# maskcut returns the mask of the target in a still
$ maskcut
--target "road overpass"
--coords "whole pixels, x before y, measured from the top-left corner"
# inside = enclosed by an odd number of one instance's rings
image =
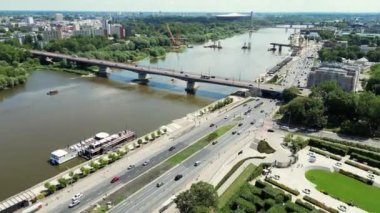
[[[138,74],[138,80],[147,82],[148,80],[147,76],[148,74],[165,76],[182,80],[187,82],[186,91],[189,93],[195,93],[196,88],[194,84],[198,82],[202,83],[206,83],[247,89],[256,96],[273,96],[280,97],[284,88],[284,87],[279,85],[259,84],[252,81],[239,80],[227,78],[219,76],[206,76],[193,72],[185,72],[172,69],[149,67],[151,66],[143,66],[134,64],[122,63],[112,61],[95,59],[88,58],[71,55],[50,52],[35,50],[28,50],[32,55],[40,57],[60,59],[66,59],[66,60],[84,64],[99,66],[99,75],[107,76],[109,68],[113,68],[127,70],[134,72]]]

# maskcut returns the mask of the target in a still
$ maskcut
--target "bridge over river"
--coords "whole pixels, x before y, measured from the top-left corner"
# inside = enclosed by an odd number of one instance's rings
[[[172,69],[158,68],[125,63],[121,63],[112,61],[95,59],[88,58],[71,55],[50,52],[35,50],[28,50],[33,55],[39,57],[60,59],[64,59],[78,63],[89,65],[99,66],[99,75],[103,76],[107,76],[109,68],[114,68],[126,70],[134,72],[138,74],[138,80],[142,82],[148,82],[148,74],[165,76],[182,80],[187,82],[186,91],[189,93],[195,93],[196,89],[195,83],[197,82],[221,85],[248,89],[253,94],[259,96],[266,95],[264,96],[280,97],[284,88],[284,86],[268,84],[261,84],[251,81],[233,79],[217,76],[209,76],[203,75],[193,72],[187,72],[174,70]]]

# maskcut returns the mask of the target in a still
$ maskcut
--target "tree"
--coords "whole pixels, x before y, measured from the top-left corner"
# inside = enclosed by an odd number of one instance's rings
[[[285,103],[287,103],[294,99],[295,98],[300,94],[300,90],[295,86],[292,86],[292,87],[284,89],[283,92],[282,96]]]
[[[198,210],[202,209],[203,212],[206,208],[212,208],[216,209],[217,208],[218,200],[218,196],[214,186],[205,182],[197,182],[199,183],[192,184],[191,188],[188,190],[179,194],[175,200],[174,202],[176,203],[177,207],[180,211],[181,213],[185,213],[198,212],[195,210],[199,209]]]
[[[61,187],[63,188],[67,186],[68,182],[65,178],[62,177],[58,179],[58,181]]]

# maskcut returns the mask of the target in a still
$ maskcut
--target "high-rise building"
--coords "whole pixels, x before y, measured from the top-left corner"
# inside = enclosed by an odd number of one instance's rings
[[[42,35],[44,41],[48,41],[53,40],[62,39],[63,37],[62,31],[60,30],[51,30],[47,31],[44,31]]]
[[[120,24],[112,24],[110,27],[110,34],[108,35],[115,35],[119,38],[121,39],[125,38],[125,28]]]
[[[56,12],[55,17],[56,22],[63,22],[63,14],[59,13],[57,13]]]
[[[29,25],[33,25],[34,24],[34,20],[33,17],[28,17],[27,20],[27,24]]]
[[[104,34],[107,36],[111,35],[111,29],[110,20],[108,19],[103,19],[103,22],[102,27],[104,31]]]

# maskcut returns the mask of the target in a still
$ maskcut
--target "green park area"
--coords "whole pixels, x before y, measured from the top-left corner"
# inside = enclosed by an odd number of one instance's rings
[[[347,203],[352,203],[356,206],[369,212],[380,212],[380,202],[377,200],[380,196],[380,188],[366,184],[362,182],[344,175],[336,172],[332,172],[321,170],[310,170],[306,172],[306,178],[313,183],[316,184],[318,190],[327,193],[331,196],[339,199]]]

